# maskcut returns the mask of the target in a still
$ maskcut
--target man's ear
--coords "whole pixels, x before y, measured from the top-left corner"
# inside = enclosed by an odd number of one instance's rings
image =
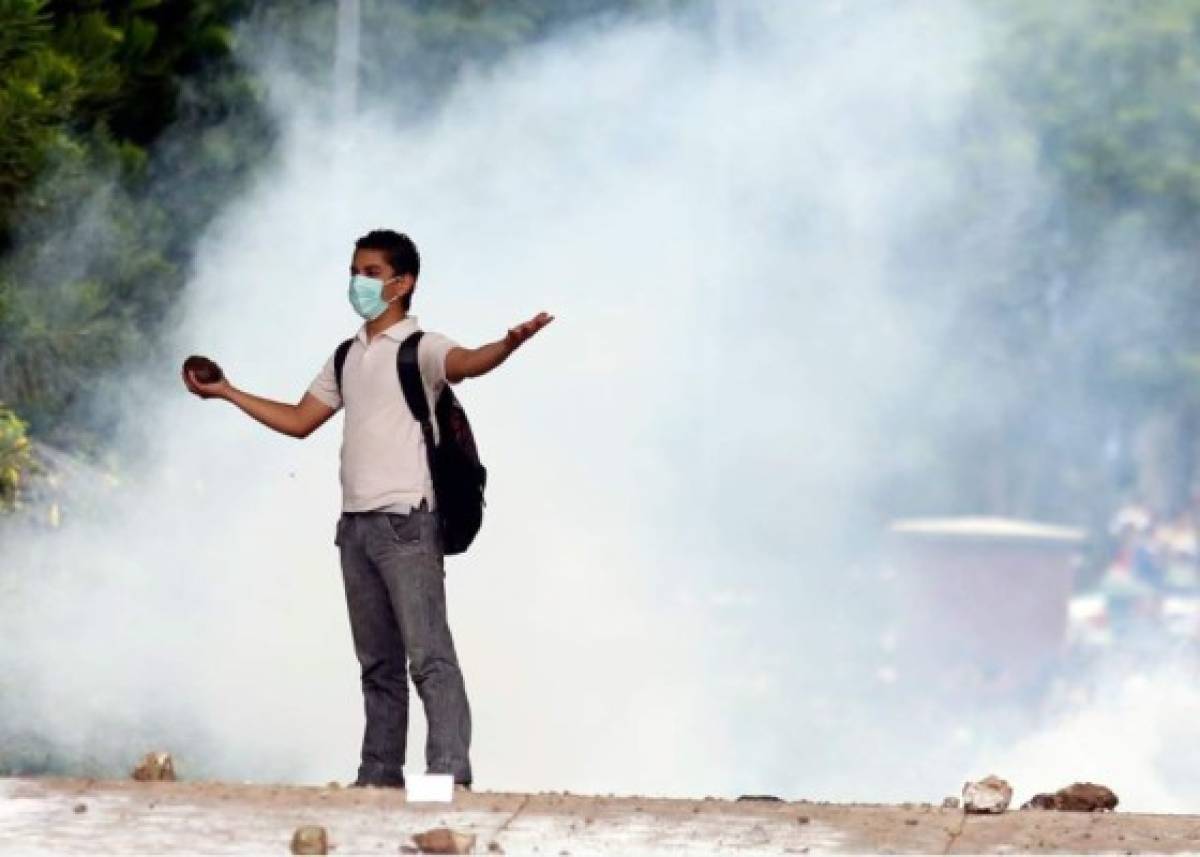
[[[389,301],[402,299],[406,295],[411,293],[415,285],[415,277],[411,274],[403,274],[389,285],[388,289],[391,293],[390,297],[384,298]]]

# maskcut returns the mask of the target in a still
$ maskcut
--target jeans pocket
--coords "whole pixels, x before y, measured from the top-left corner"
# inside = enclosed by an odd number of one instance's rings
[[[390,529],[396,542],[402,545],[418,545],[422,540],[421,514],[414,512],[405,515],[393,514],[388,514],[387,518]]]

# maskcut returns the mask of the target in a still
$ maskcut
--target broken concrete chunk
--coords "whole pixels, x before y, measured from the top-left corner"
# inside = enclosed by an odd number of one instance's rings
[[[176,781],[176,776],[171,755],[166,752],[150,752],[145,755],[142,760],[133,770],[132,777],[138,781]]]
[[[963,789],[963,805],[966,812],[981,814],[1006,812],[1011,802],[1013,792],[1010,785],[1004,780],[994,775],[990,775],[979,781],[965,783]]]
[[[298,855],[324,855],[328,853],[328,835],[326,829],[320,826],[311,825],[297,828],[293,836],[291,846],[291,853]]]
[[[947,809],[960,809],[960,799],[956,797],[950,796],[945,798],[942,803],[942,808]]]
[[[472,834],[466,834],[446,828],[437,828],[418,834],[412,837],[420,853],[425,854],[435,854],[454,855],[469,854],[473,851],[476,840],[476,836]]]
[[[1091,783],[1076,783],[1051,794],[1037,794],[1021,808],[1057,811],[1088,812],[1111,811],[1118,805],[1119,799],[1113,791],[1105,786]]]

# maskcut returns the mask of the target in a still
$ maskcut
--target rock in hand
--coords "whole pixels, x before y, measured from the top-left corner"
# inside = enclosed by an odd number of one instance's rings
[[[216,363],[206,357],[193,355],[188,357],[184,362],[183,367],[185,373],[190,373],[199,384],[212,384],[221,381],[223,377],[222,371]]]

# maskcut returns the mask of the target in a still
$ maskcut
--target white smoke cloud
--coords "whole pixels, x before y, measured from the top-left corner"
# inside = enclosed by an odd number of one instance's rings
[[[963,192],[950,167],[977,66],[978,23],[957,4],[730,4],[709,20],[654,20],[573,31],[464,81],[435,114],[397,119],[385,92],[362,92],[360,115],[330,123],[287,70],[265,63],[284,131],[280,156],[201,238],[175,354],[214,356],[242,389],[295,401],[336,345],[357,327],[343,290],[353,239],[376,226],[413,235],[424,258],[413,310],[425,326],[475,346],[543,308],[560,320],[492,376],[461,387],[491,474],[485,529],[471,553],[448,562],[449,608],[476,720],[474,759],[480,787],[688,794],[774,791],[829,798],[939,797],[961,780],[973,750],[936,737],[922,757],[904,710],[883,710],[877,687],[861,678],[885,630],[871,611],[872,572],[847,568],[842,546],[890,450],[889,421],[940,355],[927,334],[950,307],[912,304],[900,297],[912,278],[891,252],[917,221]],[[148,442],[145,470],[105,519],[5,546],[6,565],[31,570],[5,598],[6,708],[67,752],[104,765],[164,742],[199,776],[314,781],[350,777],[356,764],[362,709],[333,541],[340,418],[303,443],[270,434],[231,408],[186,397],[172,365],[152,369],[130,419]],[[408,758],[419,771],[424,724],[415,715]],[[993,213],[998,225],[1029,201],[1017,194]]]
[[[1193,812],[1200,803],[1200,787],[1195,776],[1200,696],[1196,689],[1195,669],[1168,657],[1159,666],[1142,671],[1102,670],[1090,695],[1054,714],[1009,746],[996,747],[986,762],[999,768],[1019,788],[1018,799],[1024,801],[1037,792],[1051,792],[1075,782],[1090,781],[1109,785],[1119,794],[1119,810],[1156,813]]]

